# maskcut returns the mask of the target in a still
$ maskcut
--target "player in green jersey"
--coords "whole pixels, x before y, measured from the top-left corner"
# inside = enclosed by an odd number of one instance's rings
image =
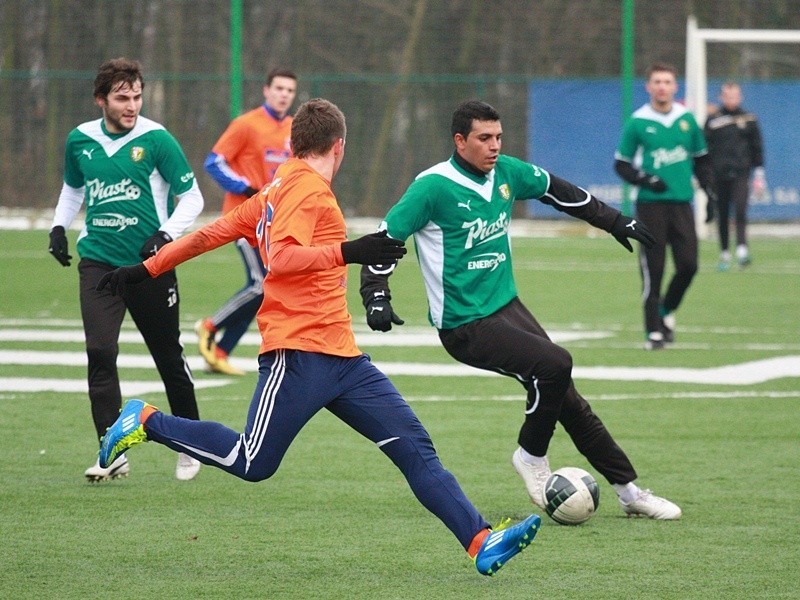
[[[192,171],[178,142],[162,125],[140,116],[144,83],[139,63],[121,57],[102,63],[94,83],[94,97],[103,117],[80,125],[68,134],[65,151],[64,180],[50,231],[50,252],[65,268],[71,265],[66,231],[82,207],[85,211],[84,227],[77,239],[80,300],[87,352],[89,398],[98,441],[115,421],[121,408],[121,393],[117,367],[119,333],[126,311],[130,314],[146,343],[161,376],[173,414],[194,420],[199,418],[192,376],[180,343],[178,286],[175,271],[145,282],[119,297],[95,289],[102,276],[118,267],[136,264],[181,234],[201,212],[204,201]],[[126,476],[130,468],[124,455],[105,469],[96,463],[84,472],[91,483]],[[192,479],[201,467],[198,460],[181,453],[176,469],[177,479]]]
[[[677,71],[670,64],[656,63],[649,67],[646,76],[646,87],[651,101],[640,108],[626,121],[616,153],[615,171],[626,181],[639,187],[636,206],[636,217],[651,230],[656,241],[654,246],[642,249],[640,256],[644,303],[645,349],[658,350],[674,340],[675,313],[698,268],[698,246],[692,202],[694,195],[692,176],[696,175],[708,198],[707,223],[713,219],[716,197],[713,173],[703,133],[690,111],[673,100],[677,89]],[[667,245],[671,246],[675,272],[664,294],[660,291],[664,271]]]
[[[551,341],[546,332],[519,299],[513,277],[509,230],[513,201],[535,199],[611,233],[624,246],[632,252],[631,239],[648,246],[654,242],[647,228],[570,183],[534,165],[500,153],[502,130],[499,114],[486,103],[474,100],[463,103],[454,111],[451,129],[455,150],[451,158],[421,173],[387,214],[381,226],[391,237],[403,240],[413,235],[428,297],[429,318],[449,354],[462,363],[516,378],[528,392],[523,421],[512,461],[534,503],[544,509],[544,485],[551,472],[546,454],[557,422],[561,423],[579,450],[616,489],[625,513],[659,519],[678,519],[682,513],[676,505],[635,485],[637,475],[631,462],[573,384],[571,354]],[[361,292],[370,328],[385,331],[404,323],[392,309],[388,279],[394,267],[363,267]]]

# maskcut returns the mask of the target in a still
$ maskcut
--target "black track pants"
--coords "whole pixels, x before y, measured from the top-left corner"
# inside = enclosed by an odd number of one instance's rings
[[[557,423],[560,422],[581,454],[611,483],[625,484],[635,480],[637,475],[633,465],[587,402],[576,390],[571,377],[572,359],[568,352],[551,341],[543,328],[517,298],[492,315],[450,330],[440,330],[439,335],[444,347],[456,360],[477,368],[493,371],[516,379],[528,390],[524,421],[518,437],[519,445],[534,456],[545,456]]]
[[[736,233],[736,245],[747,245],[746,231],[749,187],[749,182],[747,177],[732,179],[717,179],[719,201],[718,202],[719,213],[718,218],[718,225],[720,248],[724,251],[729,250],[729,222],[731,206],[734,210]]]
[[[98,293],[95,288],[102,275],[112,270],[112,266],[83,258],[79,264],[81,310],[84,328],[88,361],[88,384],[92,415],[99,439],[118,417],[121,404],[121,393],[117,367],[118,345],[121,326],[127,309],[144,339],[164,384],[170,409],[174,415],[192,419],[199,419],[192,376],[179,339],[179,300],[176,275],[172,270],[155,279],[150,279],[129,288],[123,296],[113,296],[106,290]]]
[[[643,286],[642,291],[645,333],[661,331],[661,306],[664,313],[670,313],[678,308],[698,268],[698,246],[693,209],[690,203],[663,202],[637,203],[637,218],[643,222],[654,236],[656,243],[652,248],[640,247],[640,264]],[[665,268],[667,246],[670,246],[675,269],[675,273],[669,283],[665,293],[661,293],[662,281]]]

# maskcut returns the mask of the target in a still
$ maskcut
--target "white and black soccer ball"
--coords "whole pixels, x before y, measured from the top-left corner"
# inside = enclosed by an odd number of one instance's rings
[[[544,491],[547,514],[558,523],[566,525],[576,525],[587,521],[595,512],[599,505],[599,487],[593,476],[585,470],[574,467],[563,467],[553,472],[546,482]]]

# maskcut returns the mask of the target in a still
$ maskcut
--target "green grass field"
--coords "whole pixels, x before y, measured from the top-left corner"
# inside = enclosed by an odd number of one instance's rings
[[[451,534],[416,502],[400,475],[378,450],[328,414],[319,414],[299,436],[274,479],[254,485],[206,466],[191,483],[174,480],[175,454],[151,443],[130,451],[131,477],[104,484],[88,485],[81,474],[94,460],[96,446],[85,392],[37,390],[36,383],[54,379],[77,387],[85,378],[77,297],[77,270],[61,268],[47,253],[46,231],[2,231],[0,330],[0,598],[345,598],[349,599],[582,598],[799,598],[800,545],[800,241],[756,238],[751,245],[755,263],[747,271],[715,272],[716,247],[710,240],[701,246],[701,269],[678,314],[677,344],[661,353],[643,352],[637,261],[609,237],[517,238],[513,249],[520,295],[536,316],[574,354],[576,383],[637,466],[642,484],[682,505],[685,517],[677,523],[624,518],[610,485],[602,479],[600,512],[579,527],[561,527],[547,518],[535,544],[493,578],[481,577]],[[509,378],[460,376],[391,376],[429,430],[445,465],[457,476],[468,495],[489,520],[524,517],[534,510],[510,462],[523,411],[522,388]],[[197,359],[191,323],[216,309],[243,281],[235,251],[227,246],[179,267],[186,355]],[[223,386],[198,388],[201,416],[242,428],[256,375],[231,380],[194,370],[198,386],[225,381]],[[400,332],[428,333],[420,276],[414,258],[408,257],[392,279],[395,309],[408,323]],[[361,345],[378,364],[421,363],[456,365],[438,345],[390,345]],[[550,447],[550,465],[590,468],[559,428]],[[349,289],[356,330],[366,334],[354,267]],[[123,367],[122,381],[159,381],[153,368]],[[143,343],[122,343],[123,356],[147,355]],[[254,368],[257,348],[248,344],[236,353]],[[164,406],[163,392],[142,395],[149,402]],[[66,353],[58,364],[48,364],[54,353]],[[783,356],[784,371],[772,372],[777,360]]]

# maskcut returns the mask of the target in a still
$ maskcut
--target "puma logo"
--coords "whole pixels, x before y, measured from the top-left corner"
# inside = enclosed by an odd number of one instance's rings
[[[465,202],[459,202],[457,203],[457,207],[461,207],[465,208],[469,211],[471,212],[470,204],[471,200],[472,199],[469,199]]]
[[[633,220],[625,226],[627,227],[625,228],[630,228],[633,230],[635,230],[635,226],[636,222],[637,221]]]
[[[84,149],[82,150],[82,154],[88,157],[89,160],[93,159],[92,158],[92,154],[95,150],[95,148],[94,148],[90,150]]]

